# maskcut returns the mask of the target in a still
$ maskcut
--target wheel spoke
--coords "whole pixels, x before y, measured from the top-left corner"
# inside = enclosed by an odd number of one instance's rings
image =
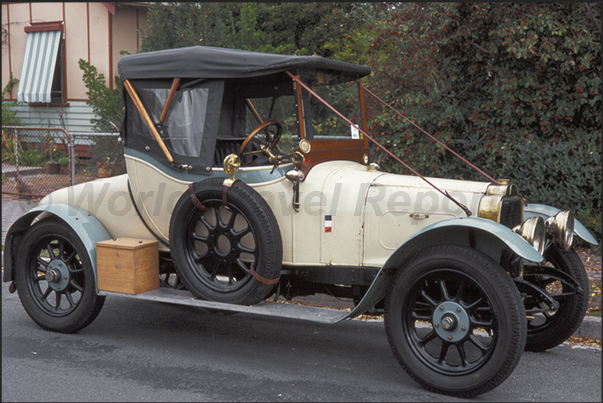
[[[61,299],[62,297],[62,293],[56,292],[55,293],[55,299],[56,297],[55,305],[55,309],[58,310],[60,309]]]
[[[479,320],[472,317],[469,318],[471,325],[474,327],[472,328],[481,327],[488,327],[492,326],[492,320]]]
[[[194,250],[192,251],[193,257],[194,260],[199,263],[203,260],[209,256],[209,249],[206,251],[201,255],[200,255]]]
[[[43,300],[47,300],[47,299],[52,291],[53,291],[51,287],[49,285],[48,287],[44,293],[43,294],[41,299]]]
[[[438,304],[438,302],[437,302],[430,297],[425,290],[423,290],[420,295],[425,299],[428,304],[435,308]]]
[[[215,259],[214,264],[212,270],[210,274],[210,277],[212,280],[215,279],[220,265],[220,262],[216,260]]]
[[[465,351],[464,346],[462,343],[457,343],[456,346],[457,351],[459,355],[461,361],[461,365],[462,367],[466,367],[468,363],[467,360]]]
[[[441,279],[439,282],[439,286],[442,293],[442,296],[444,300],[448,300],[447,301],[452,299],[449,294],[445,284],[445,280]]]
[[[54,253],[54,249],[51,244],[50,241],[46,246],[46,248],[50,256],[51,260],[57,257],[55,255]]]
[[[234,224],[236,217],[238,214],[238,213],[231,209],[231,215],[227,224],[227,226],[230,230],[232,234],[232,232],[234,228]]]
[[[483,353],[485,353],[488,351],[488,347],[481,343],[481,342],[474,334],[470,334],[469,339],[467,339]]]
[[[419,339],[419,343],[423,345],[427,344],[429,342],[437,337],[437,333],[432,329],[427,335],[422,338]]]
[[[474,302],[468,305],[464,305],[464,308],[469,311],[472,311],[476,309],[479,304],[483,302],[483,300],[481,296]]]
[[[249,226],[239,231],[234,231],[234,228],[231,228],[230,233],[238,240],[239,240],[246,235],[251,232],[251,228]]]
[[[205,243],[209,242],[208,241],[208,237],[204,236],[201,236],[197,234],[193,231],[192,236],[195,241],[199,241]]]
[[[451,343],[443,342],[442,345],[439,357],[437,362],[441,364],[445,362],[445,360],[450,344]]]
[[[230,264],[225,264],[227,265],[224,265],[229,280],[229,284],[231,284],[235,281],[232,280],[235,280],[234,277],[231,266]]]
[[[71,263],[74,258],[77,254],[77,251],[75,250],[64,260],[67,264]]]
[[[69,304],[70,309],[71,308],[75,306],[75,304],[72,297],[71,293],[67,292],[66,291],[65,296]]]
[[[201,215],[199,218],[199,221],[210,231],[211,231],[215,230],[217,226],[213,226],[209,223],[205,217],[206,216]]]
[[[247,273],[250,273],[250,269],[246,266],[244,262],[239,259],[237,259],[236,262],[239,267]]]
[[[427,321],[431,320],[432,316],[433,315],[427,314],[423,315],[419,314],[415,309],[412,314],[412,318],[416,320],[420,320]]]
[[[237,243],[237,247],[239,251],[239,253],[246,253],[250,254],[255,255],[256,250],[244,246],[239,243],[238,245]]]
[[[82,293],[83,293],[83,287],[78,284],[73,280],[70,283],[70,285],[78,291]]]
[[[222,219],[219,207],[213,208],[215,216],[216,220],[216,227],[224,228],[225,226],[222,220]]]
[[[44,269],[44,271],[47,270],[47,269],[49,262],[43,260],[41,256],[38,256],[37,259],[38,263],[42,265]],[[40,269],[39,267],[38,270]],[[40,271],[42,271],[41,269]]]
[[[466,283],[465,279],[462,279],[459,284],[459,286],[455,297],[455,301],[460,304],[465,291]]]

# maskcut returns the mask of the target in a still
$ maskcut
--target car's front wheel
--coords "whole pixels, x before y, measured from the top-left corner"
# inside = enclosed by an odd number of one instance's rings
[[[525,307],[529,317],[528,321],[526,351],[541,352],[557,346],[572,336],[581,324],[587,310],[589,297],[589,287],[588,278],[583,263],[574,249],[564,251],[552,244],[545,252],[545,264],[538,266],[527,266],[524,275],[524,280],[528,281],[545,291],[559,304],[558,309],[552,310],[541,301],[536,298],[526,297]]]
[[[385,324],[388,340],[396,358],[411,377],[428,390],[460,397],[472,397],[486,392],[496,387],[508,377],[518,363],[525,345],[526,335],[525,313],[519,293],[511,279],[500,266],[483,254],[473,249],[452,245],[445,245],[428,248],[414,255],[398,270],[386,296],[385,305]]]

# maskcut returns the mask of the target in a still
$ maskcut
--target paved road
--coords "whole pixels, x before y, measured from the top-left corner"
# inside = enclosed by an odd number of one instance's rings
[[[21,306],[17,294],[7,293],[7,284],[2,284],[2,401],[333,401],[463,401],[425,391],[407,376],[399,366],[389,348],[382,322],[355,320],[335,325],[320,325],[302,321],[284,320],[240,314],[226,316],[197,309],[109,296],[99,317],[87,328],[76,334],[66,335],[44,331],[31,321]],[[561,346],[542,354],[526,353],[510,378],[498,388],[472,401],[568,401],[601,401],[601,350]]]

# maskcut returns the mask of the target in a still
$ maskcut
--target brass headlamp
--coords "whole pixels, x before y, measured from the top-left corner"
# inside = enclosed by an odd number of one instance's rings
[[[535,216],[527,219],[519,226],[513,229],[518,233],[525,239],[542,255],[544,252],[546,241],[546,230],[545,223],[542,217]]]
[[[553,217],[548,218],[545,223],[548,235],[552,237],[553,242],[560,248],[565,251],[569,250],[571,247],[573,242],[574,226],[574,213],[570,210],[565,210],[558,213]]]

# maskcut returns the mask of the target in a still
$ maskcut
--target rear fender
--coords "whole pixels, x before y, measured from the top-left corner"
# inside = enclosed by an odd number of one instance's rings
[[[525,206],[524,211],[524,216],[526,219],[535,216],[540,216],[545,220],[551,217],[556,215],[561,210],[557,208],[546,205],[540,204],[534,204],[530,203]],[[574,227],[574,234],[578,236],[585,241],[596,246],[598,243],[592,234],[588,230],[584,225],[577,220],[575,220]]]
[[[533,247],[518,234],[501,224],[488,220],[478,218],[464,217],[440,221],[424,228],[416,233],[398,248],[383,265],[369,289],[361,301],[344,319],[352,318],[365,312],[384,298],[393,275],[403,262],[420,250],[429,247],[442,244],[451,244],[470,247],[478,250],[491,257],[494,261],[498,262],[504,249],[509,248],[515,253],[526,260],[537,263],[541,262],[543,258]]]
[[[7,232],[6,237],[4,251],[4,271],[3,282],[11,282],[14,278],[15,264],[22,238],[30,227],[36,218],[43,219],[51,217],[57,217],[73,229],[86,248],[92,264],[94,274],[96,279],[97,268],[96,263],[96,242],[106,240],[112,238],[100,222],[93,216],[89,213],[79,208],[63,204],[54,204],[40,205],[35,207],[25,213],[18,219],[14,223]]]

